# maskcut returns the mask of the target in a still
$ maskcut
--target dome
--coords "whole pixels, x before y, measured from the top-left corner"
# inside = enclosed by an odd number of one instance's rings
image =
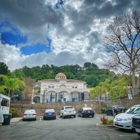
[[[58,73],[55,77],[55,79],[66,79],[66,75],[63,73]]]

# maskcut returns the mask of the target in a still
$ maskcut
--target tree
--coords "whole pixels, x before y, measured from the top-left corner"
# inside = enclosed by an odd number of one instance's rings
[[[88,69],[91,68],[97,68],[99,67],[95,64],[89,62],[85,62],[84,64],[84,68]]]
[[[109,93],[110,100],[113,102],[117,99],[115,98],[119,98],[120,100],[120,97],[123,97],[128,89],[128,81],[127,77],[123,76],[125,77],[123,77],[120,79],[119,80],[119,76],[117,80],[112,81],[108,79],[107,79],[103,82],[102,82],[97,86],[91,89],[89,93],[90,97],[93,98],[98,97],[104,94]],[[120,103],[121,105],[121,102]]]
[[[8,67],[4,62],[0,62],[0,74],[8,74],[10,71],[9,72]]]
[[[111,55],[111,57],[106,65],[108,68],[123,72],[124,73],[130,73],[132,81],[132,90],[135,95],[137,92],[136,87],[138,90],[136,82],[136,76],[137,72],[139,72],[140,68],[140,12],[138,11],[134,11],[131,13],[127,13],[125,14],[121,17],[115,17],[113,21],[113,22],[110,23],[108,27],[108,32],[105,36],[104,34],[104,44],[108,51]]]
[[[127,87],[128,83],[128,79],[127,81],[126,77],[121,78],[123,79],[116,80],[110,83],[110,86],[108,91],[110,94],[110,98],[113,103],[116,99],[117,98],[119,98],[120,101],[120,97],[123,97],[127,91],[128,89],[128,85]],[[120,103],[121,105],[121,100]]]
[[[17,78],[8,78],[8,77],[4,75],[0,75],[0,77],[1,77],[3,81],[3,85],[0,86],[0,91],[4,90],[5,89],[9,90],[8,91],[8,96],[10,96],[10,91],[13,90],[17,89],[21,87],[25,86],[25,83]]]

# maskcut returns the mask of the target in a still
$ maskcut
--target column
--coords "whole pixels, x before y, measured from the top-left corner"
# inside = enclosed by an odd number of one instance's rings
[[[57,103],[57,93],[55,93],[55,103]]]

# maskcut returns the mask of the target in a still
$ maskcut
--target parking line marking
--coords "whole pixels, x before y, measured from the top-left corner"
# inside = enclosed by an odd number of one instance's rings
[[[57,118],[58,120],[62,120],[58,117]]]

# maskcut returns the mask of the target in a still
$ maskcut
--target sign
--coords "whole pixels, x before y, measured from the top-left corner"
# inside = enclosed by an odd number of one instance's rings
[[[132,94],[130,93],[128,93],[128,99],[132,99]]]
[[[75,98],[72,98],[72,102],[75,102]]]
[[[78,100],[77,103],[80,104],[80,100]]]

